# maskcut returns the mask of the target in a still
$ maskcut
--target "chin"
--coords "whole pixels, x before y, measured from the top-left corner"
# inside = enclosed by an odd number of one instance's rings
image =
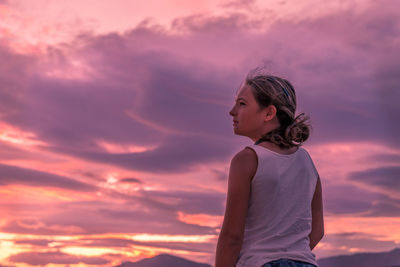
[[[244,136],[246,136],[238,130],[236,129],[233,130],[233,131],[235,135]]]

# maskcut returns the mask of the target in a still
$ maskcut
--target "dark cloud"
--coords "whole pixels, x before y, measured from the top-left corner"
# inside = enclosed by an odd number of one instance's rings
[[[114,35],[91,40],[82,54],[87,55],[103,50],[102,59],[109,63],[89,62],[96,65],[102,77],[93,81],[66,80],[39,76],[35,74],[29,82],[29,86],[33,90],[25,90],[23,99],[18,99],[15,93],[13,108],[18,107],[15,112],[6,114],[4,120],[23,129],[31,131],[51,145],[42,148],[102,162],[107,161],[116,165],[144,170],[165,171],[184,171],[193,167],[194,163],[210,162],[216,159],[225,160],[232,150],[229,145],[229,141],[221,142],[221,133],[232,137],[230,131],[228,109],[222,97],[221,88],[227,87],[217,75],[200,76],[194,72],[187,72],[187,66],[177,61],[167,53],[156,54],[120,48],[129,45],[129,39]],[[157,146],[156,150],[141,153],[111,154],[98,146],[95,140],[103,140],[122,146],[132,144]],[[148,78],[144,79],[140,69],[147,73]],[[123,73],[120,65],[126,65]],[[6,107],[12,105],[7,100]],[[225,127],[220,123],[225,120]],[[189,144],[191,149],[185,149]]]
[[[100,181],[104,182],[105,179],[99,175],[95,173],[89,171],[83,170],[76,170],[76,173],[88,178],[94,181]]]
[[[40,218],[30,221],[15,220],[9,221],[0,229],[4,232],[45,235],[82,234],[99,234],[120,232],[129,233],[176,234],[215,234],[215,228],[186,223],[179,221],[178,212],[180,211],[189,214],[195,214],[200,213],[214,215],[222,215],[225,195],[211,192],[206,193],[177,191],[166,192],[150,191],[136,192],[136,195],[127,195],[112,191],[103,195],[104,201],[72,201],[53,204],[51,211],[46,214],[40,214]]]
[[[374,6],[360,14],[350,10],[325,16],[317,19],[300,20],[298,23],[279,21],[273,26],[268,34],[275,46],[274,55],[268,59],[280,69],[284,69],[289,75],[293,77],[293,81],[298,90],[299,110],[304,110],[310,113],[315,130],[312,138],[314,142],[347,141],[358,141],[363,140],[382,143],[387,143],[397,147],[396,138],[400,129],[393,121],[389,123],[381,107],[386,107],[387,101],[377,96],[382,93],[382,84],[391,81],[392,85],[392,90],[398,92],[398,73],[397,62],[394,58],[392,52],[400,50],[394,45],[392,32],[381,25],[389,25],[399,17],[392,14],[399,11]],[[388,67],[387,77],[378,75],[382,66]],[[398,105],[393,107],[391,115],[399,114]],[[399,99],[398,93],[392,93],[393,99]],[[390,51],[391,57],[385,56],[386,51]],[[290,59],[291,66],[283,59]]]
[[[224,171],[216,170],[218,169],[214,169],[212,170],[211,170],[214,174],[217,180],[220,181],[226,181],[228,178],[228,172]]]
[[[329,184],[323,188],[324,192],[324,207],[327,214],[350,214],[363,213],[369,211],[372,207],[372,202],[381,196],[380,194],[366,191],[353,185],[345,184]]]
[[[321,256],[318,258],[329,256],[343,254],[349,254],[348,248],[357,248],[363,251],[367,251],[371,252],[376,251],[392,250],[398,246],[395,241],[388,241],[382,240],[382,236],[362,233],[363,232],[343,232],[345,233],[325,234],[322,242],[330,244],[331,249],[327,247],[323,248],[316,247],[315,252]]]
[[[13,52],[4,44],[0,41],[0,117],[3,120],[12,117],[19,113],[23,109],[24,101],[24,96],[27,86],[29,86],[29,76],[31,68],[36,64],[36,59],[32,56],[20,55]]]
[[[11,220],[4,224],[1,228],[2,232],[13,233],[27,234],[38,235],[62,235],[79,234],[83,233],[83,230],[79,228],[79,226],[69,224],[65,223],[55,224],[48,224],[46,225],[36,219],[34,224],[25,223],[21,220]]]
[[[353,172],[349,174],[349,179],[366,184],[376,186],[385,189],[393,190],[397,190],[400,186],[400,166],[389,166],[385,167],[382,167],[370,169],[363,171]]]
[[[105,163],[123,167],[127,169],[145,171],[149,171],[157,173],[176,173],[194,170],[198,165],[217,161],[226,162],[228,155],[232,155],[234,147],[229,146],[228,141],[220,140],[217,143],[214,138],[189,136],[177,136],[164,141],[159,147],[149,151],[134,153],[119,153],[93,152],[86,150],[82,150],[78,148],[55,148],[51,150],[72,155],[91,161]]]
[[[396,246],[396,242],[392,241],[385,241],[379,240],[383,236],[367,234],[360,232],[345,232],[347,233],[328,234],[324,236],[324,242],[328,242],[330,243],[348,247],[360,247],[361,244],[363,249],[367,251],[372,251],[378,248],[382,250],[388,250],[392,249]]]
[[[382,197],[381,199],[375,200],[372,203],[372,208],[366,216],[373,217],[400,217],[400,202],[398,199],[394,199],[389,197]]]
[[[198,214],[200,213],[214,215],[222,215],[224,210],[225,199],[225,195],[220,193],[214,192],[202,192],[180,191],[157,191],[145,190],[147,191],[142,191],[143,201],[146,202],[158,203],[160,209],[167,208],[171,208],[176,211],[182,211],[186,213],[193,214]]]
[[[66,177],[45,172],[33,170],[34,169],[23,168],[4,164],[0,164],[0,174],[1,176],[0,185],[16,184],[20,184],[41,187],[53,187],[63,189],[88,192],[90,191],[94,191],[98,188],[89,184],[85,183]]]
[[[126,208],[122,210],[114,208],[115,209],[102,209],[98,210],[98,213],[101,217],[110,222],[104,227],[110,232],[114,232],[116,228],[122,230],[126,233],[140,233],[163,234],[212,234],[216,232],[214,228],[184,223],[177,220],[177,216],[170,212],[152,211],[154,212],[143,212],[135,210],[130,210]],[[89,233],[93,231],[88,223],[85,227]]]
[[[13,241],[15,242],[13,243],[18,244],[27,244],[42,247],[47,247],[51,240],[43,239],[27,239],[29,240],[23,239],[18,239]]]
[[[388,164],[396,164],[400,162],[400,156],[399,154],[391,153],[387,153],[383,154],[375,154],[369,155],[365,158],[366,162],[373,161],[378,162],[382,162]]]
[[[326,214],[334,215],[337,214],[350,214],[369,217],[388,217],[392,216],[396,217],[400,216],[400,200],[392,198],[382,193],[378,193],[369,191],[351,184],[328,184],[323,188],[324,200],[324,207]]]
[[[142,183],[142,181],[136,178],[132,177],[125,177],[127,178],[123,178],[119,180],[119,182],[126,183]]]
[[[24,252],[20,253],[10,256],[8,260],[12,262],[25,263],[32,265],[40,265],[42,266],[53,263],[54,264],[75,264],[82,263],[90,265],[97,265],[106,264],[110,262],[105,259],[98,257],[88,257],[71,255],[56,251],[52,252],[50,251],[48,252]]]

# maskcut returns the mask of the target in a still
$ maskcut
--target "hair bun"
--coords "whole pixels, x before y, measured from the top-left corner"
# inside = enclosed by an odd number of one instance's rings
[[[288,125],[285,131],[285,138],[288,143],[295,145],[299,145],[307,140],[310,135],[310,127],[311,127],[307,121],[309,120],[309,116],[306,116],[303,112],[296,117],[290,125]]]

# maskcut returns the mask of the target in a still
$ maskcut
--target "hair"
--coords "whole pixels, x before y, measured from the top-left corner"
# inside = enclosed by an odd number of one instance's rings
[[[277,110],[276,116],[277,116],[280,126],[272,131],[266,133],[261,137],[260,141],[268,141],[277,145],[281,148],[288,148],[301,146],[308,138],[310,134],[311,128],[309,121],[310,118],[304,113],[295,116],[296,108],[296,96],[295,91],[291,83],[285,79],[271,75],[260,73],[258,68],[249,72],[246,78],[245,83],[251,87],[254,96],[260,108],[268,107],[270,105],[274,105]]]

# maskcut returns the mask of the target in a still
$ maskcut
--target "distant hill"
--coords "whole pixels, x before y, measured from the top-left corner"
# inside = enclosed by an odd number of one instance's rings
[[[327,258],[323,258],[317,261],[320,267],[400,267],[400,248],[398,248],[388,252],[372,253],[360,253],[349,255],[344,255],[331,257]]]
[[[182,258],[166,254],[161,254],[152,258],[145,259],[135,262],[125,262],[115,267],[211,267],[211,265],[193,262]]]
[[[372,253],[360,253],[349,255],[343,255],[325,258],[318,260],[319,267],[400,267],[400,248],[398,248],[388,252]],[[194,262],[178,257],[166,254],[161,254],[152,258],[145,259],[135,262],[125,262],[115,267],[211,267],[211,265]]]

